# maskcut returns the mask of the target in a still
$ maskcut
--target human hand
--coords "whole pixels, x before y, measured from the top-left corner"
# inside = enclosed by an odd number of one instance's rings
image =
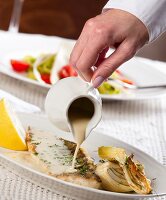
[[[116,69],[122,64],[134,56],[137,51],[148,41],[149,35],[147,29],[143,23],[136,17],[128,12],[116,9],[111,9],[95,17],[88,20],[85,24],[81,34],[78,40],[75,45],[70,57],[70,64],[75,67],[76,71],[82,75],[86,81],[92,81],[95,88],[99,87],[101,83],[109,77],[113,72]],[[116,49],[111,55],[105,58],[105,56],[110,46]],[[92,69],[92,66],[95,66],[95,70]]]

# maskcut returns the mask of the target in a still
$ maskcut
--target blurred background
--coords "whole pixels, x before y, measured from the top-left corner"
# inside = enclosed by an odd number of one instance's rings
[[[107,0],[67,0],[69,1],[63,0],[24,0],[24,2],[20,19],[19,32],[29,33],[33,33],[49,35],[54,35],[67,38],[77,39],[81,31],[86,20],[90,18],[95,16],[100,13],[104,5],[106,4]],[[161,37],[151,44],[145,47],[137,53],[142,57],[149,58],[157,60],[166,61],[166,33],[161,36]],[[8,30],[14,5],[14,0],[0,0],[0,30]]]

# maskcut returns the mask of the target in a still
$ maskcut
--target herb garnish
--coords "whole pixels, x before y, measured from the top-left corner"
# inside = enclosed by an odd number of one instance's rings
[[[89,168],[89,167],[85,165],[83,166],[79,169],[81,175],[85,175]]]

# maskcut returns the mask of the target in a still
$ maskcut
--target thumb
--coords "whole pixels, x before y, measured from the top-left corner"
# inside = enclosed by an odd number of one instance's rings
[[[129,44],[125,42],[122,42],[119,47],[107,58],[99,65],[92,78],[93,86],[96,88],[100,86],[104,80],[106,80],[119,66],[128,60],[133,57],[136,52],[136,48],[134,48]]]

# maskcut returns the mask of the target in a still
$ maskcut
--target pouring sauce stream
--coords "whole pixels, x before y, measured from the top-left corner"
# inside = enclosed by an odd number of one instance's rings
[[[72,169],[74,169],[75,164],[77,156],[80,146],[86,138],[86,130],[89,123],[94,114],[94,105],[90,99],[86,97],[82,97],[73,101],[69,108],[68,113],[68,117],[71,128],[72,129],[75,141],[77,144],[74,155],[72,163]]]

